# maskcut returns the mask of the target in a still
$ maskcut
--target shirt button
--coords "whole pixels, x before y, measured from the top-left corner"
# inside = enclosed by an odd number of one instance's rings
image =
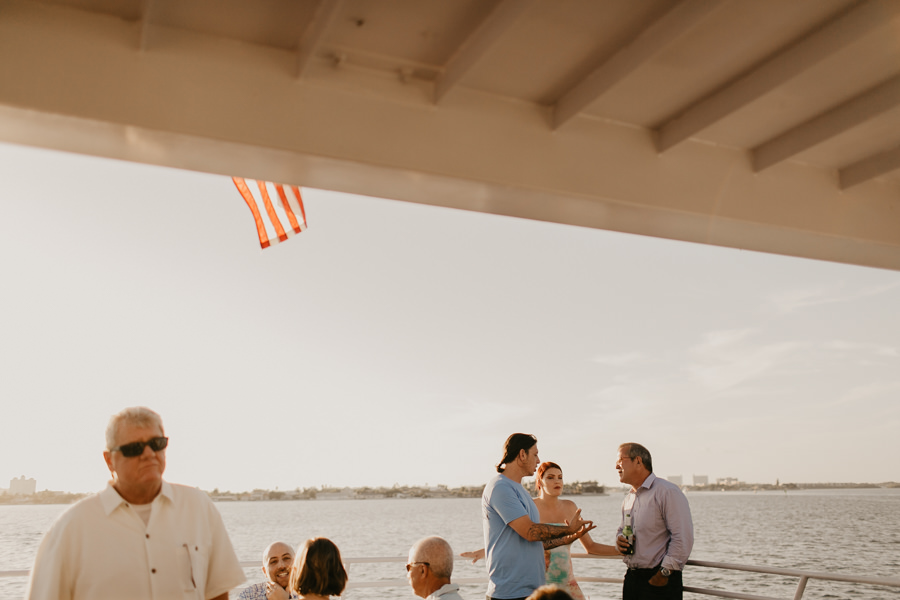
[[[147,534],[144,536],[148,539],[150,538],[149,534]]]
[[[152,570],[151,568],[151,573],[155,574],[156,573],[156,569],[154,567]]]

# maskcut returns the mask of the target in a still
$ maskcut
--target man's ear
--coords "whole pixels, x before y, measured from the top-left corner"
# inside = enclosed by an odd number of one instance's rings
[[[104,459],[111,474],[114,473],[114,470],[112,462],[112,453],[108,450],[104,450],[103,455]]]

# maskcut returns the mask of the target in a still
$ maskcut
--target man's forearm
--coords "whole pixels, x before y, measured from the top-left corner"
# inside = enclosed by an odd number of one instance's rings
[[[575,539],[570,539],[572,534],[556,538],[550,540],[546,540],[542,542],[545,550],[549,550],[560,546],[572,543]]]
[[[568,536],[572,533],[567,526],[561,525],[552,525],[541,523],[532,523],[529,528],[527,538],[531,541],[538,541],[547,542]],[[547,547],[545,542],[545,549]]]

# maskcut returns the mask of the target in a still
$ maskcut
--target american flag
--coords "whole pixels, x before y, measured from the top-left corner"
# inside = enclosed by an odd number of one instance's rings
[[[298,187],[255,180],[256,190],[244,178],[232,177],[234,183],[250,209],[253,215],[261,247],[266,248],[273,244],[284,241],[290,237],[305,230],[307,226],[301,194]],[[273,197],[278,200],[273,202]]]

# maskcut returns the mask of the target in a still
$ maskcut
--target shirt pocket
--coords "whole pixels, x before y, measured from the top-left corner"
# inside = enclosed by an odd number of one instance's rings
[[[186,542],[181,545],[180,553],[182,557],[182,575],[184,594],[185,599],[191,598],[204,599],[208,560],[208,551],[206,547],[198,543]]]

